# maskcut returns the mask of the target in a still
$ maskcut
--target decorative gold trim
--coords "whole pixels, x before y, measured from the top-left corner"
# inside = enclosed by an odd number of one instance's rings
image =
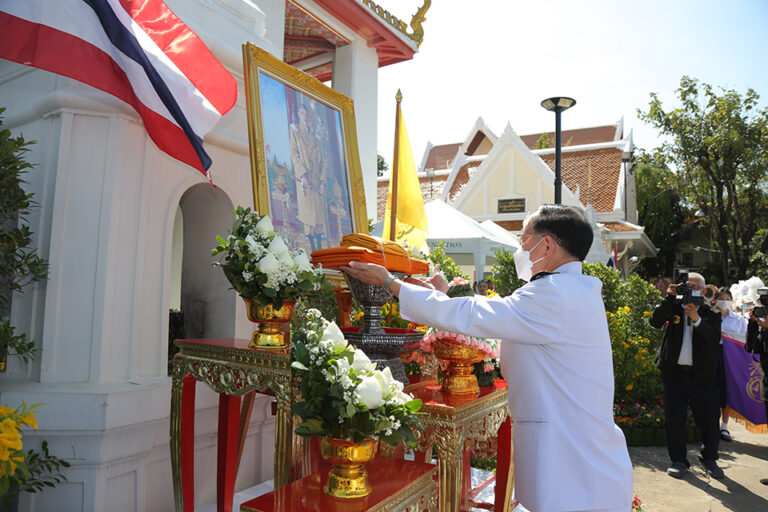
[[[438,512],[437,503],[438,499],[437,492],[437,487],[434,477],[437,468],[435,468],[405,486],[394,499],[386,500],[377,506],[370,508],[367,512],[420,512],[424,510],[431,512]]]
[[[326,86],[315,78],[282,61],[250,42],[243,46],[244,73],[254,204],[254,208],[262,215],[269,214],[268,184],[264,151],[259,79],[259,72],[262,71],[289,86],[341,113],[346,151],[346,161],[349,172],[349,183],[353,222],[353,232],[367,233],[367,217],[364,187],[357,140],[357,134],[353,100],[339,92]]]
[[[363,4],[383,21],[390,26],[417,43],[417,47],[421,45],[424,35],[422,24],[426,19],[426,13],[431,5],[431,0],[424,0],[423,4],[412,17],[410,25],[414,33],[408,33],[406,24],[376,3],[371,0],[362,0]]]
[[[461,500],[463,477],[462,467],[464,442],[471,440],[474,444],[488,440],[497,435],[498,430],[508,415],[507,390],[498,390],[458,407],[448,407],[426,404],[422,405],[420,420],[425,430],[415,431],[418,443],[417,449],[421,451],[430,450],[434,445],[437,449],[439,477],[439,511],[459,511],[462,506]]]

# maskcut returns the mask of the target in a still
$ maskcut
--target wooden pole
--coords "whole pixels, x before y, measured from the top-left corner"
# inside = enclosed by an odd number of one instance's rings
[[[402,95],[399,88],[396,95],[396,116],[395,127],[394,150],[394,156],[392,164],[392,178],[391,176],[392,189],[390,209],[390,240],[395,241],[396,237],[397,213],[398,170],[399,144],[399,131],[400,107]]]

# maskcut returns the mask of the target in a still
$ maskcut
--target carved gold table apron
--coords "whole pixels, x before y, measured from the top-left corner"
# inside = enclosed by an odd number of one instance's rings
[[[465,486],[469,468],[464,467],[465,442],[469,441],[482,442],[499,435],[497,464],[498,478],[496,485],[496,511],[508,510],[513,477],[511,445],[511,423],[508,410],[506,384],[501,380],[494,386],[481,388],[480,394],[467,396],[443,394],[437,386],[428,386],[410,391],[415,397],[423,400],[420,419],[425,430],[416,432],[419,443],[417,449],[426,452],[429,459],[433,444],[437,449],[439,476],[439,511],[444,512],[459,512],[463,507],[462,500],[468,494]]]
[[[298,392],[296,382],[291,378],[289,349],[273,352],[260,351],[248,349],[249,339],[222,338],[218,339],[184,339],[174,341],[179,350],[174,358],[171,401],[170,446],[175,509],[179,511],[194,511],[194,426],[196,381],[202,381],[219,394],[217,467],[217,511],[231,511],[237,467],[239,437],[244,430],[240,426],[240,405],[242,394],[270,389],[275,395],[277,404],[274,470],[275,488],[283,486],[303,476],[307,467],[305,441],[294,434],[293,416],[290,410],[292,401]]]

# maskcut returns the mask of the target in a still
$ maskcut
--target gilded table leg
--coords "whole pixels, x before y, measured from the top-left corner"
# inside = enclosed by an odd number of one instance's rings
[[[274,480],[276,489],[285,485],[291,482],[293,437],[293,421],[291,409],[291,395],[290,384],[286,379],[285,381],[277,382],[270,386],[275,393],[277,404],[274,473]]]
[[[436,441],[438,453],[439,489],[439,511],[444,512],[459,512],[461,508],[461,503],[463,479],[463,452],[462,447],[464,439],[453,430],[441,432]]]
[[[194,418],[195,396],[195,379],[189,375],[183,375],[178,361],[176,361],[172,383],[170,430],[170,451],[175,510],[179,512],[194,511]]]

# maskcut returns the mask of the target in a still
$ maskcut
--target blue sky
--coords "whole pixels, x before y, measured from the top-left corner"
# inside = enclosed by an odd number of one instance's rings
[[[577,105],[563,114],[563,129],[613,124],[623,115],[626,130],[633,129],[637,146],[648,149],[659,143],[654,130],[636,118],[636,109],[648,107],[649,92],[657,92],[665,106],[675,105],[675,90],[684,74],[714,85],[744,91],[749,87],[761,94],[761,106],[768,105],[768,0],[693,0],[607,1],[433,0],[425,25],[425,40],[413,60],[379,69],[378,151],[391,163],[394,128],[395,92],[401,87],[404,96],[403,107],[417,166],[428,139],[437,144],[463,141],[477,117],[481,116],[498,136],[508,121],[519,135],[554,129],[554,115],[540,107],[541,99],[562,94],[577,99]],[[423,0],[383,0],[379,3],[407,22]]]

